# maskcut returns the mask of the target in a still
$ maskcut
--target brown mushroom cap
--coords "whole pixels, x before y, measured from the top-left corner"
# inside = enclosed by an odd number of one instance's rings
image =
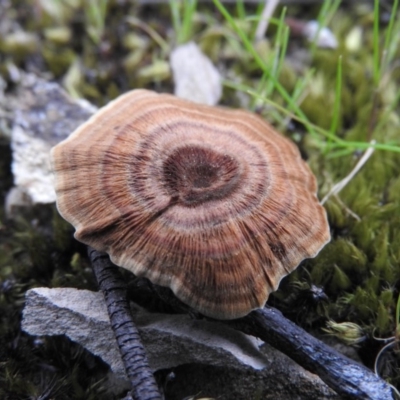
[[[76,228],[75,238],[98,250],[107,252],[114,263],[150,280],[154,283],[171,288],[179,299],[205,315],[221,319],[238,318],[264,305],[270,292],[276,290],[281,279],[295,269],[303,259],[314,257],[330,238],[326,214],[316,196],[316,180],[295,145],[278,133],[259,117],[248,112],[195,104],[169,95],[143,90],[135,90],[119,97],[103,108],[65,140],[52,149],[52,162],[55,175],[58,208],[62,216]]]

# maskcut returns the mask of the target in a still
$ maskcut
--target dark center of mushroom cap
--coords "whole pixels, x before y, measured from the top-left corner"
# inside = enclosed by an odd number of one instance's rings
[[[182,146],[178,148],[167,157],[163,164],[163,171],[166,189],[175,200],[187,206],[193,206],[208,201],[217,200],[226,197],[235,190],[240,179],[240,167],[238,162],[232,156],[218,152],[210,148],[194,145],[190,146]]]

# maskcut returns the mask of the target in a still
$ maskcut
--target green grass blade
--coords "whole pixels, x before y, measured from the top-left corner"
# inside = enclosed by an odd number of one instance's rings
[[[373,76],[374,82],[376,89],[379,85],[380,79],[380,57],[379,34],[379,0],[374,0],[374,12],[373,35]]]
[[[386,69],[388,64],[392,61],[392,57],[394,56],[395,51],[391,51],[393,46],[392,45],[395,39],[393,33],[395,26],[395,22],[399,23],[398,14],[398,6],[399,0],[394,0],[390,16],[390,19],[386,33],[384,46],[382,59],[381,63],[384,70]],[[398,28],[396,33],[398,34]],[[396,34],[397,38],[398,40],[398,36]]]
[[[318,25],[318,29],[313,41],[311,45],[311,57],[314,58],[317,47],[318,38],[321,30],[329,24],[329,22],[337,10],[340,5],[341,0],[327,0],[322,2],[322,6],[317,19]]]
[[[181,27],[180,10],[180,2],[176,0],[169,0],[169,4],[171,13],[172,21],[173,26],[176,37],[177,42],[178,42],[177,37],[178,39],[179,32],[181,32]]]
[[[242,0],[237,0],[236,5],[236,9],[237,17],[242,20],[245,20],[246,18],[246,13],[244,5],[244,1]]]
[[[340,115],[341,96],[342,82],[342,56],[339,56],[337,70],[336,82],[335,97],[333,115],[331,124],[330,129],[330,133],[335,136],[338,128]]]
[[[247,36],[237,25],[232,17],[227,10],[223,5],[220,0],[213,0],[214,4],[224,17],[242,41],[244,46],[248,52],[252,55],[254,59],[262,71],[267,75],[269,79],[273,81],[274,86],[277,91],[288,104],[293,111],[300,117],[307,130],[314,136],[317,136],[315,129],[301,109],[293,101],[291,97],[281,84],[277,80],[271,73],[268,68],[268,65],[262,59],[257,52]]]
[[[190,40],[192,32],[193,22],[193,17],[195,12],[197,8],[197,0],[185,0],[184,3],[183,19],[182,24],[182,29],[179,43],[184,43]]]

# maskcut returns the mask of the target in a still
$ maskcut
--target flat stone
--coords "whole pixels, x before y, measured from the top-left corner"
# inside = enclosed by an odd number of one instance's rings
[[[149,363],[153,370],[169,368],[188,363],[197,362],[222,366],[232,365],[239,366],[246,366],[259,370],[265,368],[268,364],[268,360],[259,350],[258,343],[256,339],[227,327],[209,322],[190,319],[188,315],[167,315],[150,313],[138,308],[135,313],[135,320],[145,347],[149,354]],[[125,372],[124,368],[109,320],[105,303],[101,293],[71,288],[37,288],[29,290],[26,294],[26,304],[23,314],[22,329],[30,334],[39,336],[48,335],[65,335],[105,361],[116,374],[124,376]],[[164,346],[168,342],[168,349]]]
[[[175,368],[175,373],[181,385],[173,390],[181,394],[184,398],[192,389],[195,396],[196,387],[203,388],[219,398],[228,400],[233,398],[224,396],[224,390],[221,385],[229,387],[227,394],[234,392],[237,399],[253,398],[250,394],[260,387],[263,393],[279,388],[280,393],[287,397],[270,397],[276,399],[282,398],[299,399],[339,399],[318,377],[306,371],[281,353],[251,336],[246,335],[222,324],[201,320],[194,320],[186,315],[174,315],[150,313],[135,306],[133,316],[148,356],[150,366],[155,371]],[[26,295],[26,303],[23,313],[22,329],[32,335],[38,336],[65,335],[105,361],[120,381],[126,379],[125,371],[109,321],[105,303],[101,293],[71,288],[36,288],[28,291]],[[294,397],[290,397],[294,390],[298,394]]]

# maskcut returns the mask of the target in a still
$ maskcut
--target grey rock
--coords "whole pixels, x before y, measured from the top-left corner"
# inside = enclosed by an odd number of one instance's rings
[[[195,43],[189,41],[189,43],[179,46],[171,52],[170,59],[170,63],[173,74],[175,86],[174,92],[176,96],[196,102],[211,105],[216,105],[221,97],[222,91],[222,80],[218,71],[207,56],[204,55]]]
[[[11,135],[9,126],[9,122],[11,119],[11,112],[7,108],[7,99],[5,95],[5,91],[7,86],[6,82],[0,74],[0,140],[4,140],[8,142]]]
[[[13,155],[12,168],[15,185],[29,196],[33,204],[40,203],[51,203],[55,201],[55,195],[49,157],[51,147],[67,137],[76,128],[85,121],[95,112],[95,108],[85,101],[77,101],[70,98],[57,83],[49,82],[34,75],[30,74],[23,76],[18,94],[15,100],[15,108],[11,136],[11,143]]]
[[[178,388],[174,387],[175,396],[182,398],[200,389],[222,399],[230,400],[233,392],[236,399],[253,398],[257,390],[264,394],[262,398],[287,399],[339,399],[318,377],[304,370],[284,355],[252,337],[234,330],[222,324],[199,320],[194,320],[185,315],[176,315],[154,314],[134,306],[134,319],[147,352],[151,368],[155,371],[174,368],[180,384]],[[106,307],[101,293],[69,288],[50,289],[46,288],[35,288],[27,292],[22,324],[23,330],[32,335],[38,336],[51,335],[65,335],[105,361],[116,375],[118,379],[125,379],[125,372],[109,322]],[[267,393],[275,393],[275,397],[268,397]],[[276,396],[276,388],[283,397]]]
[[[338,46],[338,42],[333,32],[329,28],[325,27],[319,25],[318,21],[311,20],[305,23],[303,34],[310,42],[316,41],[316,45],[321,48],[336,49]]]
[[[8,192],[5,199],[5,204],[4,206],[7,217],[11,219],[18,216],[21,208],[31,207],[32,203],[31,199],[21,188],[17,187],[12,187]]]
[[[149,353],[149,362],[152,369],[156,370],[174,367],[178,365],[195,362],[224,366],[228,365],[247,366],[258,370],[262,369],[268,365],[268,360],[259,350],[259,344],[255,338],[243,334],[227,327],[209,322],[193,320],[186,315],[169,315],[149,313],[141,309],[136,309],[134,320],[138,327],[145,347]],[[124,376],[125,372],[109,321],[106,306],[101,293],[71,288],[36,288],[28,291],[26,295],[26,304],[23,314],[22,329],[33,335],[65,335],[75,342],[79,343],[94,354],[101,357],[116,374]],[[164,346],[168,343],[168,349]]]

